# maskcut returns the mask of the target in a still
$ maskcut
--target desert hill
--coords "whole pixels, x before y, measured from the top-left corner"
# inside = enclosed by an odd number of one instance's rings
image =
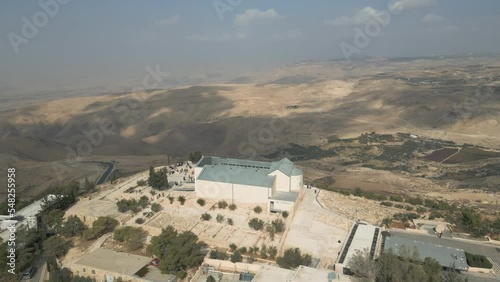
[[[165,155],[184,160],[192,150],[200,150],[208,154],[247,158],[263,158],[292,143],[306,146],[326,144],[329,136],[354,137],[366,132],[391,133],[405,132],[423,136],[496,148],[500,148],[500,60],[496,58],[459,58],[382,59],[363,59],[352,61],[304,62],[245,77],[241,77],[225,83],[153,90],[143,93],[126,93],[81,97],[47,99],[12,108],[4,107],[0,110],[0,132],[6,133],[0,140],[2,151],[1,163],[3,167],[16,166],[22,171],[29,171],[35,181],[31,185],[45,187],[56,181],[48,168],[52,162],[70,163],[76,161],[70,153],[80,151],[78,161],[134,158],[134,165],[148,166],[152,159],[165,159]],[[64,179],[78,178],[96,170],[92,167],[66,175]],[[42,173],[45,177],[37,177],[37,173]]]

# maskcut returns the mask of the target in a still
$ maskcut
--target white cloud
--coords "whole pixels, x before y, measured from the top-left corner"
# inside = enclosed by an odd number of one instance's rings
[[[303,34],[303,32],[299,29],[291,29],[287,31],[282,33],[276,33],[271,36],[271,39],[278,41],[289,40],[298,39],[302,38]]]
[[[351,25],[352,23],[352,19],[346,16],[342,16],[337,18],[329,20],[325,20],[324,23],[325,25],[334,26],[344,26]]]
[[[248,35],[246,32],[240,32],[236,34],[236,38],[240,40],[242,40],[247,39]]]
[[[243,26],[249,25],[251,21],[266,20],[271,20],[283,18],[284,17],[280,15],[273,9],[269,9],[264,11],[260,11],[256,9],[248,9],[242,14],[240,14],[236,15],[234,22],[235,24]]]
[[[421,20],[423,23],[435,23],[442,22],[445,18],[439,15],[430,13],[430,14],[425,15]]]
[[[157,20],[155,22],[156,25],[171,25],[179,23],[180,17],[179,15],[175,15],[173,16],[168,18]]]
[[[351,17],[346,16],[342,16],[334,19],[324,21],[324,25],[334,26],[336,27],[341,26],[360,25],[365,24],[370,21],[383,16],[383,12],[375,9],[369,6],[367,6],[359,11]]]
[[[208,35],[204,34],[195,34],[188,36],[186,39],[190,41],[209,41],[210,39],[210,37]]]
[[[228,33],[224,33],[212,35],[205,34],[194,34],[187,37],[186,39],[190,41],[216,42],[229,41],[235,39],[239,40],[243,40],[247,38],[247,34],[242,32],[243,33],[237,33],[234,35]]]
[[[457,26],[453,25],[448,25],[443,27],[438,31],[447,32],[456,32],[460,29]]]
[[[413,9],[424,8],[436,5],[437,1],[438,0],[398,0],[391,4],[388,8],[392,11],[412,10]]]
[[[216,41],[227,41],[232,39],[232,36],[230,34],[226,33],[223,33],[218,35],[215,38]]]

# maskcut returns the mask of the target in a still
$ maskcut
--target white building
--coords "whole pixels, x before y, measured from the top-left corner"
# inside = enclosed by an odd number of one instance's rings
[[[381,232],[382,231],[380,227],[375,226],[361,222],[356,222],[352,227],[345,241],[334,268],[338,271],[341,271],[345,274],[350,274],[349,267],[349,263],[352,258],[358,251],[361,252],[368,251],[371,260],[377,258],[382,247]]]
[[[298,193],[303,185],[303,172],[298,168],[291,161],[286,158],[276,162],[265,162],[225,158],[213,157],[202,157],[195,166],[195,190],[199,198],[210,198],[230,200],[233,203],[263,203],[268,204],[268,211],[290,211],[298,196]]]

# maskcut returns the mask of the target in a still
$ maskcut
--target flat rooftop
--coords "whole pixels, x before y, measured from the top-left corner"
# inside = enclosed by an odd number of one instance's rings
[[[260,271],[256,275],[252,281],[255,282],[267,282],[271,281],[296,282],[329,282],[337,280],[337,275],[332,271],[325,269],[319,269],[303,266],[299,266],[298,270],[290,270],[272,266],[267,265],[262,267]]]
[[[375,249],[375,245],[378,239],[380,231],[380,228],[376,226],[364,224],[355,224],[351,230],[347,241],[346,241],[340,257],[338,262],[346,266],[348,265],[350,260],[354,254],[358,251],[362,251],[366,249],[370,252],[370,256],[373,258],[374,253]]]
[[[294,281],[291,279],[293,279],[295,275],[295,271],[281,268],[267,265],[262,267],[260,271],[255,275],[253,282],[258,282],[281,281]]]
[[[337,275],[335,272],[325,269],[317,269],[309,267],[303,266],[301,266],[297,269],[293,282],[327,282],[334,281],[337,279]]]
[[[465,253],[462,249],[453,248],[409,239],[397,237],[385,237],[384,250],[392,249],[397,255],[403,245],[412,253],[414,248],[418,249],[419,257],[423,261],[426,257],[430,257],[437,260],[442,266],[448,268],[454,264],[456,269],[461,270],[468,270],[468,265],[466,260]]]
[[[299,192],[277,192],[274,196],[269,199],[271,200],[282,201],[291,202],[295,202],[298,197]]]
[[[81,259],[76,262],[76,264],[102,270],[131,276],[138,272],[142,268],[150,262],[151,258],[147,257],[130,254],[126,253],[118,252],[112,250],[104,249],[99,248],[93,251]]]

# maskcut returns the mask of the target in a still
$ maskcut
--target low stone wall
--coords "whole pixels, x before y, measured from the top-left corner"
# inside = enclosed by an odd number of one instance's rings
[[[425,230],[415,229],[408,228],[405,228],[405,231],[415,233],[423,234],[427,234],[429,233]]]
[[[116,280],[120,277],[123,281],[138,282],[145,282],[149,281],[140,278],[122,274],[104,271],[99,269],[93,269],[89,267],[76,264],[72,264],[67,266],[73,273],[75,275],[93,278],[97,281],[107,281],[105,276],[110,275]]]
[[[469,267],[468,270],[468,272],[481,273],[493,273],[493,270],[491,269],[482,268],[474,267]]]
[[[234,272],[245,272],[256,273],[260,271],[261,267],[260,265],[245,263],[240,262],[234,263],[230,261],[224,260],[219,260],[215,259],[205,258],[204,263],[214,267],[215,269],[219,271]]]

